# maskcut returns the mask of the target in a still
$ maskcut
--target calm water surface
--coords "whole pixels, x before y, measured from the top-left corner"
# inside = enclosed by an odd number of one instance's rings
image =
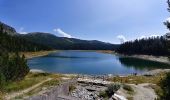
[[[31,69],[39,69],[43,70],[47,72],[62,73],[82,74],[103,75],[101,74],[105,74],[124,75],[134,73],[141,73],[152,69],[161,68],[170,68],[170,65],[165,64],[156,62],[138,59],[118,56],[111,54],[100,53],[96,52],[88,51],[62,51],[60,52],[52,53],[46,56],[33,58],[28,60],[28,64]]]

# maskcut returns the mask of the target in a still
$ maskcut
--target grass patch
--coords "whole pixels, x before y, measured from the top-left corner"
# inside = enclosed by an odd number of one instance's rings
[[[7,83],[5,87],[5,91],[8,93],[21,90],[28,88],[42,81],[47,79],[48,78],[53,78],[55,79],[48,82],[47,81],[44,85],[48,86],[57,85],[58,85],[59,81],[59,80],[62,76],[57,74],[41,73],[29,73],[23,80],[15,82],[11,82]]]
[[[101,97],[105,99],[111,98],[112,95],[114,95],[114,93],[120,89],[121,85],[118,83],[115,83],[108,85],[106,90],[105,91],[101,91],[99,94],[99,97]]]
[[[46,73],[42,74],[43,73],[39,74],[41,73],[29,73],[23,80],[14,82],[8,82],[5,87],[5,91],[9,93],[10,92],[12,92],[22,90],[32,86],[42,81],[43,80],[47,79],[47,74]]]
[[[134,95],[134,90],[133,89],[130,85],[124,84],[123,87],[123,89],[127,91],[127,93],[132,95],[133,93]]]
[[[0,100],[3,100],[4,95],[1,91],[0,94]]]
[[[101,97],[105,99],[108,99],[109,98],[106,92],[107,91],[100,91],[99,93],[99,97]]]
[[[135,76],[133,75],[125,77],[120,77],[118,76],[108,79],[110,81],[123,83],[130,84],[134,84],[149,83],[158,84],[163,78],[164,77],[166,76],[166,73],[162,73],[152,76]]]
[[[133,97],[127,97],[128,100],[134,100]]]
[[[54,86],[59,85],[59,80],[53,80],[46,82],[41,85],[40,86],[36,88],[21,96],[19,97],[22,98],[25,96],[32,96],[37,94],[44,90],[47,90],[51,88],[51,86]]]
[[[162,100],[158,97],[162,97],[164,95],[163,92],[163,91],[160,86],[156,85],[148,85],[153,89],[154,89],[155,92],[158,96],[157,100]]]
[[[59,85],[60,81],[60,78],[63,76],[58,74],[40,73],[29,73],[23,80],[16,82],[11,82],[7,84],[5,88],[6,90],[5,92],[7,93],[16,92],[20,90],[23,90],[30,87],[43,81],[44,80],[49,79],[47,78],[51,78],[53,79],[42,84],[38,87],[30,91],[29,92],[19,96],[15,97],[15,99],[21,99],[26,96],[31,96],[40,92],[41,91],[45,90],[43,89],[48,89],[52,87],[50,86],[54,86]]]
[[[35,57],[48,55],[50,53],[56,52],[60,50],[52,50],[50,51],[45,51],[31,52],[20,52],[20,55],[23,55],[24,54],[26,58],[30,58]]]

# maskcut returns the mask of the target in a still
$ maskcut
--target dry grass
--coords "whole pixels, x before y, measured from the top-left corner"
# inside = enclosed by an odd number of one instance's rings
[[[42,73],[29,73],[23,80],[15,82],[11,82],[6,85],[5,88],[5,89],[7,93],[21,90],[25,89],[34,85],[42,81],[48,79],[46,78],[51,78],[55,79],[45,84],[50,85],[55,85],[62,76],[57,74]]]
[[[1,92],[0,93],[0,100],[4,100],[3,99],[4,94]]]
[[[57,50],[54,50],[50,51],[45,51],[31,52],[20,52],[20,55],[23,55],[24,54],[27,59],[35,57],[44,56],[49,54],[50,53],[57,52]]]
[[[157,84],[164,78],[166,74],[164,73],[159,73],[159,74],[152,76],[135,76],[133,75],[124,77],[120,77],[118,76],[108,79],[110,81],[124,83],[131,84],[135,84],[148,83]]]
[[[139,84],[146,83],[150,83],[153,84],[149,86],[154,89],[155,92],[158,96],[159,97],[163,95],[162,92],[163,94],[162,90],[163,91],[159,85],[159,83],[163,80],[166,75],[166,74],[167,73],[163,72],[156,75],[152,76],[133,76],[133,75],[125,77],[119,77],[119,76],[111,78],[108,80],[115,82],[120,82],[124,84]],[[129,100],[133,99],[132,97],[131,99],[131,95],[128,99]],[[159,100],[159,98],[157,99]]]
[[[40,86],[30,91],[22,96],[20,96],[20,98],[26,96],[30,96],[35,95],[40,92],[46,90],[47,90],[52,87],[59,85],[59,83],[60,83],[58,79],[53,79],[55,80],[51,80],[47,82],[46,82]]]
[[[34,85],[42,81],[43,80],[47,79],[47,76],[42,74],[40,75],[36,74],[38,73],[32,74],[34,73],[29,73],[23,80],[14,82],[9,82],[5,87],[5,91],[8,93],[17,91],[25,89]]]
[[[49,79],[47,78],[52,78],[52,80],[46,82],[32,90],[27,93],[24,94],[16,97],[15,99],[20,99],[26,96],[30,96],[38,93],[44,89],[44,88],[49,89],[51,87],[59,85],[61,78],[62,76],[63,78],[63,75],[57,74],[41,73],[31,73],[31,72],[22,80],[17,82],[13,82],[9,83],[6,85],[4,94],[7,93],[11,93],[18,92],[18,91],[26,89],[30,87],[43,81],[44,80]],[[1,92],[0,91],[0,100],[1,100],[1,97],[5,95],[1,94]]]

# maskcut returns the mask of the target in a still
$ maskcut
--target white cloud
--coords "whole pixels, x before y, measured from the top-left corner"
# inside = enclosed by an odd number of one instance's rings
[[[170,17],[165,20],[168,22],[170,22]]]
[[[22,34],[27,34],[27,32],[25,32],[23,27],[22,26],[19,30],[19,33]]]
[[[117,37],[120,41],[122,43],[126,42],[128,40],[124,37],[126,36],[120,35],[117,36]]]
[[[59,28],[58,29],[54,29],[53,31],[58,33],[59,34],[64,37],[71,38],[73,37],[69,34],[65,32]]]
[[[137,39],[142,39],[147,38],[147,37],[143,35],[144,36],[142,36]]]

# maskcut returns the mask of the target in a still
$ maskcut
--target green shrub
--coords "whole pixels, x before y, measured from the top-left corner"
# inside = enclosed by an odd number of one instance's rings
[[[100,91],[99,93],[99,97],[106,98],[108,98],[108,96],[106,92],[107,91]]]
[[[163,94],[160,98],[163,100],[169,100],[170,98],[170,71],[169,74],[168,72],[166,76],[160,83],[160,85],[163,90],[163,92],[162,90]]]
[[[133,93],[134,91],[132,87],[128,85],[124,84],[123,87],[123,89],[129,92]]]
[[[3,91],[5,87],[5,82],[6,84],[5,79],[5,75],[4,77],[3,73],[0,72],[0,90]]]
[[[115,92],[119,90],[121,86],[120,85],[119,83],[116,83],[108,85],[106,92],[109,98],[110,97],[113,95],[114,95]]]

